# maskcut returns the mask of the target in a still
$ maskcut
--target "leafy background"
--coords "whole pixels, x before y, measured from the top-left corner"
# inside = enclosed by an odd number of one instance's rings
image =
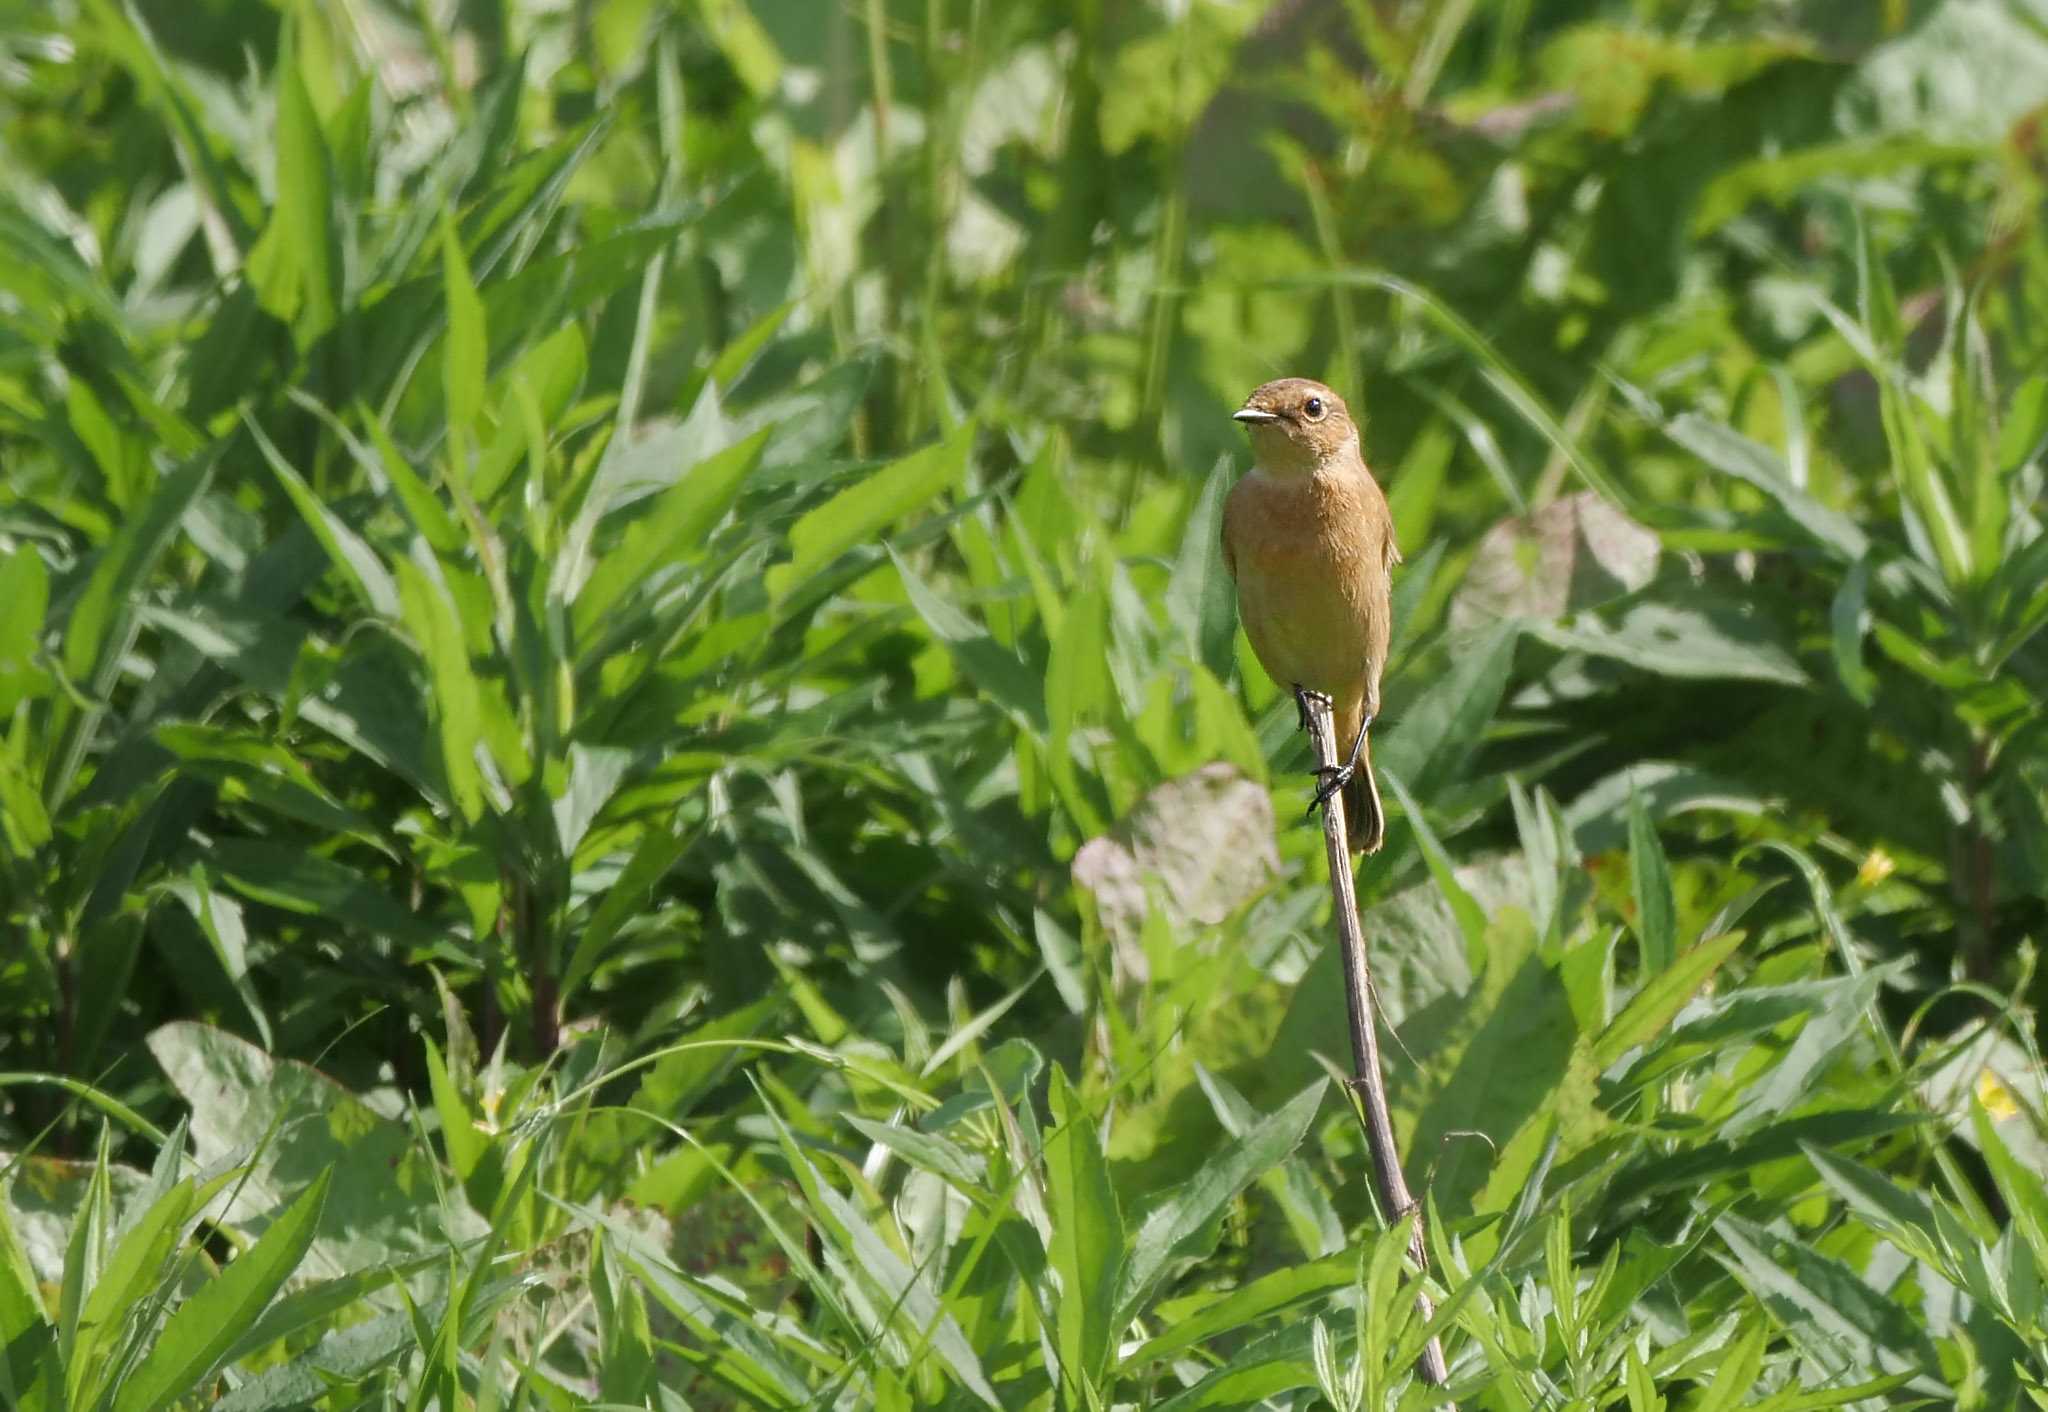
[[[0,1099],[0,1399],[18,1407],[1426,1407],[1413,1354],[1441,1333],[1462,1407],[1678,1409],[2048,1405],[2048,1205],[2036,955],[2048,880],[2045,182],[2048,16],[2036,0],[1547,0],[1019,0],[342,0],[0,2]],[[1352,394],[1405,547],[1380,758],[1395,826],[1361,876],[1401,1141],[1426,1204],[1438,1319],[1416,1326],[1401,1214],[1372,1211],[1358,1131],[1328,1073],[1344,1034],[1294,715],[1237,635],[1215,527],[1242,453],[1227,411],[1279,372],[1319,375]]]

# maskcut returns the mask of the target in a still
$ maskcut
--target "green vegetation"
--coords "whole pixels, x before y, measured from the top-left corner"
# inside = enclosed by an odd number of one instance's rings
[[[1372,1211],[1361,1136],[1326,1067],[1346,1042],[1295,714],[1236,635],[1216,513],[1244,451],[1227,411],[1276,372],[1324,376],[1360,407],[1407,555],[1378,757],[1394,827],[1361,874],[1401,1140],[1426,1211],[1440,1331],[1464,1409],[2048,1407],[2048,1160],[2034,943],[2048,924],[2047,239],[2048,20],[2037,1],[1267,0],[0,0],[0,1219],[0,1403],[18,1408],[1423,1408],[1405,1224]]]

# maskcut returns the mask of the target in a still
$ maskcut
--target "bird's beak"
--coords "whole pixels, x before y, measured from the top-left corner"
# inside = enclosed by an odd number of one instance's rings
[[[1244,407],[1232,414],[1234,420],[1250,424],[1264,424],[1279,420],[1277,413],[1251,407]]]

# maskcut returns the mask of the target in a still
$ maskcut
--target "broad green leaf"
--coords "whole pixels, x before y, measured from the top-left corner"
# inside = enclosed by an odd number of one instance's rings
[[[1166,612],[1190,658],[1221,679],[1229,677],[1236,621],[1233,591],[1222,553],[1221,518],[1223,500],[1230,481],[1230,461],[1221,458],[1205,480],[1183,527],[1180,550],[1165,595]]]
[[[578,991],[604,957],[617,932],[645,908],[655,887],[690,847],[696,836],[694,832],[679,832],[666,826],[649,829],[642,837],[624,871],[605,892],[589,921],[578,933],[563,972],[560,991],[565,1000]]]
[[[763,579],[771,599],[781,602],[850,547],[873,541],[881,532],[960,484],[978,428],[970,421],[948,438],[894,462],[804,514],[790,529],[791,559],[768,570]]]
[[[336,1380],[363,1380],[383,1368],[398,1366],[418,1346],[411,1314],[399,1310],[328,1330],[311,1347],[288,1362],[265,1369],[211,1405],[213,1412],[279,1412],[283,1409],[315,1404],[335,1386]],[[441,1318],[446,1305],[436,1298],[419,1311],[428,1321]]]
[[[124,1324],[138,1308],[146,1308],[168,1270],[172,1269],[185,1222],[195,1207],[196,1189],[188,1177],[155,1198],[117,1242],[86,1297],[80,1316],[78,1341],[72,1355],[74,1370],[96,1380],[104,1375],[106,1358],[116,1346]]]
[[[1507,684],[1522,626],[1504,621],[1456,642],[1449,670],[1423,691],[1390,730],[1374,733],[1372,744],[1376,759],[1392,768],[1426,795],[1459,778],[1493,718]]]
[[[1819,545],[1850,564],[1865,558],[1869,550],[1869,538],[1850,516],[1820,504],[1795,485],[1777,453],[1726,426],[1695,413],[1681,413],[1663,427],[1666,434],[1714,468],[1760,490],[1771,497]]]
[[[179,723],[160,726],[152,734],[157,743],[184,763],[188,773],[221,784],[228,799],[251,799],[267,811],[303,822],[325,832],[346,835],[383,847],[375,821],[341,803],[291,750],[250,733],[209,725]]]
[[[1870,568],[1868,559],[1859,559],[1850,567],[1834,597],[1830,612],[1832,656],[1843,688],[1858,704],[1868,707],[1872,703],[1876,685],[1875,674],[1863,663],[1862,650]]]
[[[1923,406],[1892,360],[1903,356],[1904,326],[1886,261],[1867,225],[1862,225],[1856,247],[1859,302],[1865,325],[1883,350],[1868,367],[1878,385],[1881,416],[1909,539],[1925,562],[1937,569],[1952,590],[1961,588],[1972,576],[1969,538],[1955,505],[1954,497],[1926,437],[1922,422]]]
[[[848,1200],[829,1184],[821,1181],[809,1193],[823,1205],[826,1216],[844,1242],[843,1253],[852,1269],[873,1283],[905,1339],[928,1342],[962,1386],[990,1407],[1004,1406],[986,1377],[980,1357],[924,1272],[907,1264]]]
[[[674,565],[688,563],[701,555],[707,535],[731,507],[756,465],[771,433],[764,429],[682,470],[676,481],[628,525],[617,544],[597,558],[589,577],[574,600],[572,621],[578,644],[588,642],[607,613],[631,593],[648,586],[652,576]]]
[[[182,903],[210,945],[226,979],[247,1010],[260,1038],[268,1045],[274,1041],[269,1017],[250,970],[247,954],[247,931],[241,905],[211,886],[203,869],[195,867],[187,877],[169,880],[164,887]]]
[[[297,1195],[309,1171],[332,1168],[336,1176],[307,1271],[360,1270],[409,1262],[430,1251],[445,1255],[451,1241],[466,1244],[482,1235],[485,1227],[458,1186],[436,1187],[434,1152],[417,1144],[408,1125],[382,1116],[329,1077],[304,1063],[273,1057],[246,1041],[203,1024],[176,1021],[149,1033],[146,1046],[181,1099],[192,1107],[192,1159],[203,1171],[231,1163],[247,1168],[232,1190],[234,1205],[208,1215],[217,1222],[247,1230],[277,1218]],[[246,1323],[235,1328],[237,1338],[250,1330]]]
[[[1044,685],[1048,764],[1062,800],[1082,831],[1091,836],[1106,831],[1109,821],[1097,809],[1094,795],[1085,787],[1074,758],[1077,729],[1085,719],[1114,714],[1118,700],[1108,670],[1107,604],[1102,593],[1093,587],[1082,590],[1067,604],[1061,626],[1053,640]]]
[[[1647,978],[1656,976],[1670,966],[1677,956],[1676,906],[1669,867],[1654,825],[1639,795],[1631,798],[1629,814],[1630,857],[1632,890],[1636,911],[1636,928],[1641,950],[1642,975]]]
[[[400,596],[382,557],[322,501],[278,450],[252,415],[244,414],[244,426],[288,496],[337,569],[353,583],[366,605],[379,616],[393,620],[400,615]]]
[[[1670,1189],[1696,1191],[1714,1181],[1733,1178],[1767,1164],[1799,1155],[1805,1144],[1831,1148],[1868,1144],[1929,1120],[1925,1116],[1869,1109],[1824,1112],[1786,1119],[1750,1131],[1738,1138],[1691,1144],[1667,1156],[1634,1165],[1630,1170],[1631,1191],[1644,1193]]]
[[[1468,965],[1474,974],[1479,973],[1486,961],[1486,936],[1488,925],[1486,914],[1457,879],[1453,860],[1432,827],[1419,803],[1410,792],[1401,773],[1382,764],[1378,772],[1378,779],[1383,788],[1400,803],[1431,876],[1449,906],[1463,937]]]
[[[1032,672],[1018,656],[934,589],[891,547],[890,554],[913,608],[935,637],[943,643],[963,674],[988,697],[1020,720],[1042,733],[1047,727],[1046,701]]]
[[[218,444],[161,478],[140,513],[125,519],[94,565],[83,591],[73,603],[64,630],[62,662],[66,676],[96,704],[83,717],[67,720],[67,738],[55,763],[58,774],[45,785],[44,800],[52,806],[64,799],[84,746],[84,734],[110,690],[121,658],[129,649],[145,585],[171,542],[184,515],[209,484],[221,454]]]
[[[1867,1166],[1810,1144],[1802,1144],[1802,1150],[1825,1183],[1859,1216],[1907,1253],[1939,1269],[1946,1264],[1938,1224],[1925,1198]]]
[[[964,1192],[974,1192],[986,1182],[986,1162],[981,1156],[938,1134],[926,1133],[899,1123],[884,1123],[849,1114],[847,1122],[868,1138],[893,1152],[915,1168],[936,1174],[953,1183]]]
[[[1972,1106],[1972,1124],[1978,1145],[2013,1224],[2041,1271],[2048,1272],[2048,1185],[2041,1174],[2017,1159],[1999,1131],[1999,1126],[1980,1100]]]
[[[1762,1301],[1768,1301],[1780,1320],[1833,1380],[1862,1379],[1903,1372],[1917,1381],[1916,1391],[1943,1399],[1954,1394],[1934,1371],[1941,1365],[1931,1340],[1888,1295],[1871,1288],[1853,1269],[1804,1243],[1729,1214],[1718,1218],[1714,1228],[1733,1258],[1723,1260]]]
[[[1626,1387],[1630,1412],[1665,1412],[1667,1401],[1656,1392],[1654,1382],[1637,1349],[1630,1347],[1627,1353]]]
[[[1078,1405],[1098,1398],[1111,1354],[1121,1333],[1116,1314],[1126,1258],[1126,1233],[1123,1217],[1092,1119],[1060,1067],[1054,1066],[1049,1097],[1054,1126],[1045,1141],[1046,1200],[1053,1233],[1047,1249],[1050,1266],[1060,1281],[1054,1334],[1066,1396]]]
[[[18,702],[47,694],[52,684],[49,675],[35,660],[45,631],[49,600],[49,574],[40,552],[32,543],[20,543],[0,559],[0,601],[8,605],[6,613],[0,615],[0,720],[11,716]]]
[[[1298,1147],[1321,1104],[1328,1084],[1319,1079],[1221,1151],[1211,1155],[1191,1178],[1174,1188],[1149,1211],[1131,1239],[1113,1322],[1119,1328],[1141,1312],[1174,1260],[1205,1254],[1216,1238],[1215,1224],[1229,1203],[1262,1174],[1278,1165]]]
[[[1632,1049],[1650,1042],[1658,1035],[1739,946],[1743,938],[1741,933],[1731,933],[1701,942],[1685,952],[1641,988],[1596,1041],[1592,1057],[1600,1069],[1606,1069]]]
[[[1316,1387],[1312,1322],[1303,1318],[1254,1338],[1230,1354],[1228,1362],[1208,1373],[1192,1386],[1153,1405],[1157,1412],[1188,1412],[1208,1408],[1246,1409],[1259,1406],[1275,1395],[1295,1389]],[[1334,1358],[1341,1363],[1356,1355],[1355,1341],[1348,1332],[1337,1337]]]
[[[713,42],[735,74],[756,97],[763,97],[777,88],[783,69],[783,59],[771,35],[754,16],[751,8],[742,0],[699,0],[698,10]]]
[[[245,1327],[262,1313],[300,1265],[313,1241],[334,1171],[329,1167],[267,1228],[262,1236],[174,1311],[147,1356],[123,1384],[115,1402],[116,1412],[152,1412],[189,1393],[214,1367]]]
[[[1235,1333],[1270,1315],[1297,1307],[1316,1297],[1351,1284],[1356,1279],[1357,1261],[1351,1254],[1339,1254],[1307,1264],[1279,1269],[1236,1287],[1224,1297],[1189,1314],[1169,1313],[1173,1305],[1161,1306],[1160,1332],[1129,1355],[1125,1364],[1135,1370],[1211,1337]]]
[[[262,236],[250,253],[245,268],[262,308],[293,328],[294,339],[301,349],[309,347],[336,324],[340,311],[343,265],[335,223],[331,159],[296,51],[283,53],[276,72],[275,178],[276,204]]]
[[[375,448],[377,470],[390,484],[413,527],[439,554],[458,553],[466,543],[466,536],[451,514],[392,440],[386,424],[366,409],[361,412],[371,444]]]
[[[423,569],[410,560],[396,561],[400,609],[426,663],[432,688],[431,712],[438,734],[444,776],[451,801],[466,820],[475,821],[484,812],[483,785],[476,753],[483,741],[482,699],[458,616],[436,573]]]
[[[1778,639],[1778,627],[1751,607],[1696,596],[1684,603],[1643,596],[1620,608],[1612,621],[1600,614],[1582,613],[1555,624],[1531,624],[1527,630],[1559,649],[1612,658],[1649,672],[1680,679],[1737,679],[1803,686],[1808,679],[1788,649]]]
[[[102,1372],[92,1360],[80,1357],[80,1342],[88,1342],[91,1331],[84,1326],[83,1311],[88,1294],[97,1285],[104,1262],[111,1218],[106,1132],[102,1125],[98,1155],[77,1208],[73,1214],[64,1253],[61,1282],[57,1291],[56,1337],[59,1354],[66,1371],[66,1391],[73,1402],[79,1401],[87,1380]]]
[[[488,375],[488,347],[484,312],[451,212],[443,210],[441,224],[442,280],[448,323],[443,344],[443,387],[450,429],[462,435],[460,445],[468,447],[483,409]],[[458,465],[454,471],[459,480],[466,481],[469,473],[466,465]]]
[[[36,1276],[21,1243],[9,1202],[0,1200],[0,1395],[22,1412],[44,1412],[55,1405],[51,1395],[60,1380],[55,1337],[38,1288]]]
[[[429,1036],[424,1040],[429,1086],[449,1164],[458,1179],[467,1182],[482,1160],[489,1145],[487,1137],[478,1128],[449,1073],[437,1045]]]
[[[1731,1412],[1742,1405],[1754,1390],[1769,1335],[1767,1325],[1761,1317],[1753,1317],[1747,1323],[1743,1332],[1725,1352],[1717,1370],[1700,1398],[1693,1406],[1694,1412]]]

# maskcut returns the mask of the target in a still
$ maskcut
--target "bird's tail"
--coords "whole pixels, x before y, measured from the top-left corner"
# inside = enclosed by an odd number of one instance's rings
[[[1370,747],[1368,739],[1361,744],[1355,772],[1342,790],[1349,846],[1353,852],[1370,853],[1377,852],[1384,842],[1385,819],[1370,760]]]

